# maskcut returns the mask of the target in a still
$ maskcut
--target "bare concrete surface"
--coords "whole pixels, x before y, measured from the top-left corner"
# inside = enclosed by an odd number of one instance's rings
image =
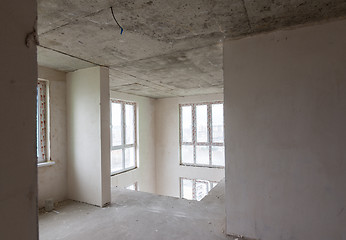
[[[40,47],[38,53],[38,61],[40,65],[64,71],[72,71],[92,65],[102,65],[110,68],[111,75],[110,80],[111,90],[155,98],[206,94],[223,92],[222,59],[222,42],[226,39],[234,39],[256,34],[294,26],[301,24],[308,24],[346,16],[346,0],[263,0],[259,1],[241,0],[154,0],[76,0],[72,1],[38,0],[38,28]],[[122,35],[111,14],[110,7],[113,7],[114,13],[124,30]]]
[[[112,191],[112,202],[110,206],[103,208],[93,206],[82,203],[70,201],[66,201],[53,212],[40,214],[39,221],[40,240],[50,240],[54,239],[67,240],[74,240],[78,239],[89,240],[106,240],[117,239],[121,240],[150,239],[170,240],[175,239],[197,240],[224,239],[234,239],[225,235],[224,182],[214,188],[209,195],[199,202],[151,194],[115,188]]]

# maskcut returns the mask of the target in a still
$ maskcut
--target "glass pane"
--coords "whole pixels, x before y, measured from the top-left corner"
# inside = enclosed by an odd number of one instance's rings
[[[186,106],[182,107],[182,141],[185,142],[192,142],[192,106]]]
[[[208,194],[208,182],[200,181],[197,180],[196,183],[196,200],[199,201],[203,198]]]
[[[36,105],[37,109],[36,122],[36,128],[37,146],[37,157],[39,163],[40,161],[41,152],[40,141],[40,116],[39,111],[40,113],[39,95],[39,87],[37,87],[37,96]]]
[[[197,134],[197,142],[208,142],[208,131],[207,122],[208,118],[207,111],[207,105],[198,105],[200,106],[196,106],[196,116]]]
[[[216,182],[211,182],[211,189],[212,189],[219,183]]]
[[[122,136],[121,119],[121,114],[122,116],[121,109],[121,104],[119,103],[112,103],[112,146],[118,146],[122,144]]]
[[[115,172],[123,169],[122,160],[122,150],[120,149],[118,150],[112,150],[111,153],[111,172]]]
[[[181,186],[182,188],[182,198],[190,200],[193,200],[193,181],[188,179],[182,179],[182,184],[181,182],[182,186]]]
[[[182,145],[181,150],[182,163],[185,163],[190,164],[194,163],[193,146],[187,145]]]
[[[212,165],[223,166],[225,166],[225,159],[224,150],[224,146],[212,146]]]
[[[135,148],[133,147],[129,148],[126,148],[125,151],[125,168],[128,168],[135,167]]]
[[[212,138],[213,142],[223,143],[224,141],[224,119],[223,108],[223,104],[213,104],[212,107]]]
[[[136,190],[136,188],[135,184],[133,184],[127,187],[125,188],[128,190]]]
[[[135,140],[134,135],[135,133],[134,128],[135,124],[134,113],[134,105],[125,104],[126,124],[126,144],[134,144],[134,138]]]
[[[47,112],[46,106],[47,100],[46,95],[46,91],[47,83],[44,81],[38,81],[37,86],[37,124],[36,128],[37,136],[37,158],[38,162],[44,162],[47,160],[47,156],[46,135],[47,134],[46,129],[47,131],[46,124],[46,110]]]
[[[196,163],[199,164],[209,165],[209,146],[196,146]]]

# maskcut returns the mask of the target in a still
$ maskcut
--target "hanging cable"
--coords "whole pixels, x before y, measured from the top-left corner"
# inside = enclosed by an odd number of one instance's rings
[[[115,21],[121,30],[121,34],[120,32],[121,36],[123,32],[123,27],[121,27],[121,26],[116,19],[114,14],[113,9],[114,8],[110,7],[112,15]]]

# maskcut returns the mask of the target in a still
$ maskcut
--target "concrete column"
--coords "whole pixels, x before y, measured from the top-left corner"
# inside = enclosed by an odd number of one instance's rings
[[[109,78],[108,69],[103,67],[92,67],[94,68],[83,69],[67,74],[67,108],[68,170],[68,198],[91,204],[96,205],[101,207],[110,202],[110,135]]]
[[[31,240],[38,239],[37,208],[37,175],[36,142],[36,95],[37,73],[36,48],[33,32],[37,15],[36,10],[36,0],[23,1],[19,0],[1,0],[0,27],[0,71],[1,75],[0,82],[0,239],[6,239]]]

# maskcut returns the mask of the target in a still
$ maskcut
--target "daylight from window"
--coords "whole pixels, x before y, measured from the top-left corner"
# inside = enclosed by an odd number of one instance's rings
[[[136,181],[135,183],[130,185],[127,187],[125,188],[128,190],[138,191],[138,184]]]
[[[224,127],[223,102],[213,102],[215,103],[191,104],[184,104],[180,105],[180,154],[181,164],[186,165],[214,167],[224,167],[225,163],[224,152],[224,133],[223,131]]]
[[[137,165],[136,160],[136,104],[132,102],[127,102],[119,100],[111,100],[111,137],[112,144],[111,153],[111,174],[115,174],[136,168]]]
[[[199,201],[203,199],[208,193],[209,191],[217,185],[217,182],[210,181],[206,180],[194,179],[180,178],[180,187],[181,185],[180,192],[180,197],[189,200],[195,200]]]
[[[37,144],[37,157],[38,163],[46,162],[47,160],[47,125],[48,121],[47,116],[47,109],[48,111],[47,104],[48,104],[47,97],[47,81],[43,81],[39,80],[37,84],[37,111],[36,122]]]

